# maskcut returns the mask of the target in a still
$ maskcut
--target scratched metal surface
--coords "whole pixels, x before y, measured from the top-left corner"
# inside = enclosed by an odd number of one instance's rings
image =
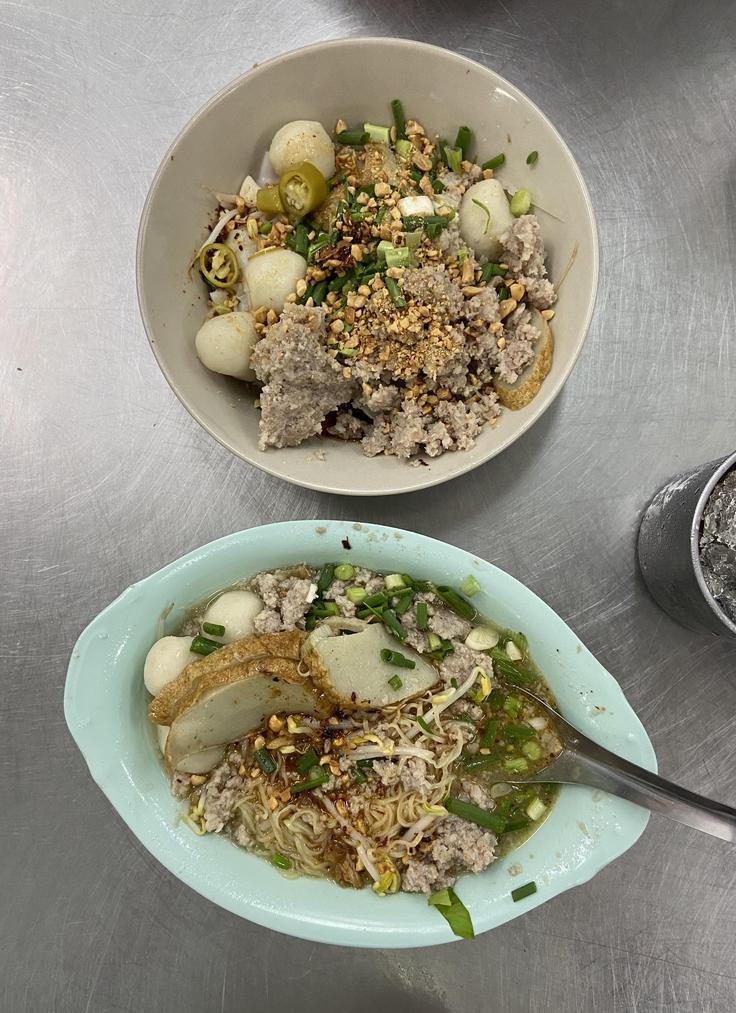
[[[0,1010],[75,1011],[333,1010],[444,1011],[723,1011],[736,1010],[736,854],[726,845],[655,818],[638,846],[590,883],[472,943],[396,954],[328,949],[272,934],[218,910],[170,877],[140,848],[90,780],[65,728],[61,705],[65,666],[73,641],[85,623],[135,577],[224,532],[275,519],[331,516],[403,524],[462,545],[511,571],[547,599],[619,679],[654,740],[662,771],[692,788],[736,804],[733,770],[736,653],[714,640],[684,632],[659,613],[644,592],[633,561],[637,518],[651,493],[672,473],[734,450],[734,184],[736,8],[716,1],[596,4],[535,0],[471,3],[305,0],[296,4],[196,2],[2,2],[0,6],[0,231],[2,466],[0,489],[2,672],[0,927]],[[147,347],[136,306],[133,278],[134,234],[148,183],[169,140],[206,98],[250,64],[302,43],[349,34],[398,34],[447,45],[500,71],[537,100],[568,139],[591,189],[602,236],[601,291],[589,341],[562,397],[530,434],[485,468],[444,488],[386,501],[340,500],[286,486],[233,459],[198,428],[172,396]]]

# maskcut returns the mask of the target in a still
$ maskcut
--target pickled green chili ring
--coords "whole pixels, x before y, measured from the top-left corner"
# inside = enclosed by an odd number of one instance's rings
[[[256,206],[258,210],[268,214],[277,214],[284,213],[284,208],[278,188],[273,185],[258,189],[256,196]]]
[[[278,186],[278,191],[283,207],[288,214],[301,218],[322,204],[327,197],[328,189],[326,179],[317,168],[309,162],[303,161],[284,172],[280,178]]]
[[[219,289],[227,289],[233,287],[240,278],[240,267],[234,251],[222,243],[212,243],[205,246],[201,251],[199,257],[199,264],[201,273],[209,285]]]

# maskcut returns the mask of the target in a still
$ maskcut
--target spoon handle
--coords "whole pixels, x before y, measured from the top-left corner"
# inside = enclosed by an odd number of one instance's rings
[[[736,809],[692,792],[665,779],[615,754],[589,739],[567,722],[555,715],[556,720],[564,732],[567,749],[533,780],[564,783],[579,783],[598,788],[628,800],[676,821],[726,841],[736,842]]]

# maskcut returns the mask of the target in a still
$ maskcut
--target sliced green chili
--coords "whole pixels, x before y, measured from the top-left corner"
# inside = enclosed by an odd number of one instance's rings
[[[218,289],[227,289],[233,287],[237,282],[240,276],[240,266],[234,251],[224,244],[215,242],[208,244],[202,249],[199,255],[199,262],[200,270],[207,283]]]

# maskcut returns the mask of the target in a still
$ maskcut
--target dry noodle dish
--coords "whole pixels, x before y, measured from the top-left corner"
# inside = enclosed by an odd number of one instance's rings
[[[472,934],[469,915],[452,888],[459,874],[481,871],[525,840],[548,815],[556,790],[550,785],[522,783],[558,753],[562,744],[525,688],[553,703],[549,689],[530,658],[524,634],[500,628],[477,611],[471,599],[480,589],[475,577],[466,577],[457,589],[397,573],[384,575],[347,562],[315,568],[304,565],[262,573],[193,610],[178,636],[164,636],[153,645],[144,664],[145,686],[153,696],[149,710],[176,796],[184,801],[184,818],[196,834],[223,833],[241,847],[267,859],[287,876],[325,877],[344,887],[371,887],[380,897],[402,891],[424,893],[460,936]],[[524,896],[534,891],[534,883],[513,892]]]
[[[339,120],[332,139],[320,122],[301,120],[281,126],[271,142],[261,183],[247,175],[238,194],[216,194],[219,206],[216,224],[197,255],[200,271],[210,290],[207,319],[196,336],[197,355],[208,369],[259,384],[260,449],[291,447],[319,434],[359,442],[365,455],[389,454],[408,459],[470,448],[485,427],[494,425],[503,407],[521,409],[535,397],[552,364],[553,340],[548,323],[557,294],[546,272],[544,244],[529,190],[509,188],[493,176],[506,159],[502,152],[485,161],[474,157],[473,131],[461,125],[453,142],[429,135],[422,124],[404,117],[400,101],[393,101],[393,126],[366,123],[356,130]],[[539,154],[531,151],[526,160],[533,166]]]

